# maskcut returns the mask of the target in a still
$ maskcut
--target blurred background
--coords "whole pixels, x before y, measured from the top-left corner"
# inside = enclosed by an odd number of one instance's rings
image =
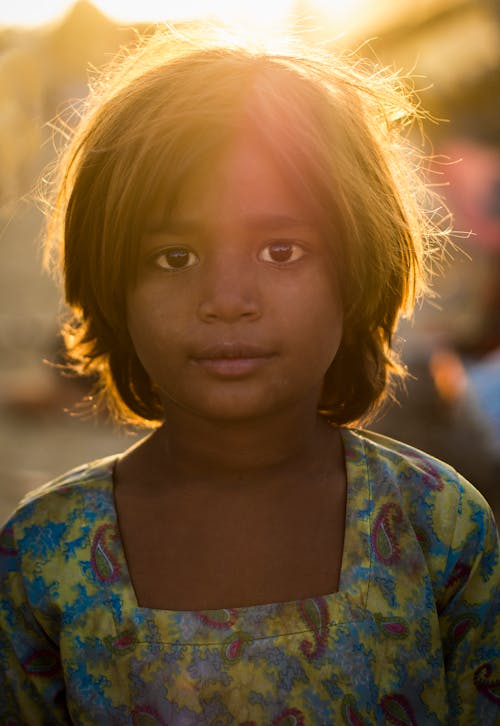
[[[51,123],[62,111],[69,124],[86,94],[90,69],[106,65],[120,47],[134,42],[138,33],[149,33],[161,21],[192,22],[201,17],[219,18],[257,32],[274,32],[288,29],[337,48],[345,48],[416,75],[424,107],[443,122],[426,126],[436,155],[442,159],[435,181],[454,215],[456,229],[474,233],[455,239],[457,248],[436,287],[440,297],[418,309],[412,322],[402,322],[398,335],[404,341],[403,356],[411,374],[406,389],[372,428],[417,446],[452,464],[482,491],[500,518],[500,4],[495,0],[274,0],[233,3],[226,0],[176,0],[129,2],[122,0],[33,2],[18,0],[0,7],[0,387],[0,524],[25,492],[81,462],[121,450],[136,441],[138,433],[117,431],[109,422],[78,417],[78,402],[86,393],[86,385],[63,377],[43,360],[58,360],[57,322],[61,307],[54,282],[41,271],[41,235],[43,216],[35,197],[38,180],[55,156]]]

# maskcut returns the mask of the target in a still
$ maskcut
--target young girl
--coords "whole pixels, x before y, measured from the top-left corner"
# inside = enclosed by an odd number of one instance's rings
[[[498,537],[490,511],[480,494],[448,466],[408,446],[352,427],[382,400],[391,378],[402,372],[390,342],[400,311],[408,310],[423,287],[426,248],[439,238],[439,229],[398,129],[412,111],[403,93],[390,82],[335,57],[319,58],[311,53],[274,53],[228,44],[179,39],[169,33],[138,51],[107,84],[83,121],[66,155],[49,239],[61,243],[66,298],[75,316],[65,335],[73,366],[100,378],[99,394],[122,421],[151,425],[152,433],[123,454],[82,466],[27,497],[4,528],[0,542],[0,723],[7,724],[282,726],[347,724],[480,725],[499,723],[500,638]]]

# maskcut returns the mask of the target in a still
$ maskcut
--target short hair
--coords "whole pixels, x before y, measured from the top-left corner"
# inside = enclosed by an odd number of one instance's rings
[[[243,122],[250,122],[293,182],[317,204],[319,221],[339,263],[339,282],[345,321],[340,348],[325,377],[318,411],[339,426],[368,420],[405,371],[391,342],[400,313],[410,313],[417,297],[427,289],[429,251],[445,233],[435,202],[423,177],[420,154],[410,142],[408,130],[421,113],[412,93],[397,76],[340,54],[301,49],[273,51],[239,42],[202,39],[168,30],[149,39],[94,88],[81,121],[61,159],[55,201],[47,229],[47,251],[58,253],[71,317],[63,329],[71,369],[96,376],[95,407],[104,404],[118,421],[142,425],[156,425],[163,420],[163,408],[155,387],[137,357],[127,329],[126,297],[135,275],[138,244],[160,189],[170,206],[186,180],[205,160],[216,157]]]

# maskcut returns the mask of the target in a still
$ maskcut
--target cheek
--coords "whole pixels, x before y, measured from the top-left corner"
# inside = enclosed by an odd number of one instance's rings
[[[138,357],[151,378],[155,381],[155,369],[159,367],[161,358],[165,359],[166,348],[174,336],[169,327],[174,316],[167,313],[154,296],[149,295],[139,288],[130,293],[127,302],[127,325],[130,337]]]
[[[318,341],[322,340],[321,349],[323,353],[323,357],[324,375],[326,373],[336,356],[340,347],[343,333],[343,317],[340,309],[337,314],[325,318],[325,322],[318,334]]]
[[[331,351],[333,357],[337,351],[342,337],[343,329],[343,307],[340,292],[337,285],[332,283],[330,278],[323,277],[316,280],[316,286],[311,304],[316,321],[315,332],[319,344]]]
[[[310,377],[312,381],[318,382],[322,380],[338,352],[343,332],[343,312],[340,297],[330,278],[318,273],[307,280],[307,284],[301,286],[300,294],[295,290],[282,308],[285,312],[288,340],[294,341],[294,347],[299,354],[296,361],[302,368],[301,375],[305,378]]]
[[[318,358],[318,362],[322,369],[323,376],[325,375],[336,356],[341,343],[343,332],[343,309],[339,293],[337,289],[332,287],[330,282],[323,298],[326,304],[319,305],[317,311],[318,319],[318,323],[315,327],[316,347]]]

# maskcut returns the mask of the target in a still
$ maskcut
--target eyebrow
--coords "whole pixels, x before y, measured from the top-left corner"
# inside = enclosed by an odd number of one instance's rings
[[[263,213],[261,214],[243,216],[244,223],[249,227],[257,230],[261,229],[272,230],[287,228],[305,227],[310,228],[314,226],[311,221],[282,214],[269,214]],[[204,222],[193,219],[185,218],[177,218],[174,216],[166,219],[151,229],[149,233],[162,233],[187,234],[197,232],[204,228]]]

